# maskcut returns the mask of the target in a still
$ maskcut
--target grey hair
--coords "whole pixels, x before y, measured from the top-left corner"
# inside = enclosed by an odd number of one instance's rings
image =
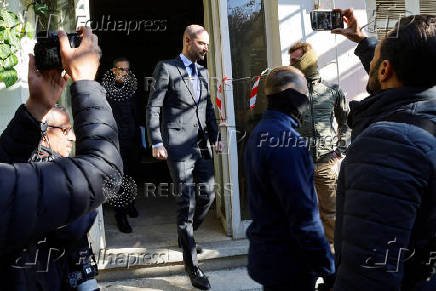
[[[57,104],[55,104],[49,111],[44,118],[44,120],[42,120],[48,124],[53,124],[53,122],[55,122],[54,118],[52,114],[55,110],[56,111],[67,114],[68,116],[68,114],[65,107],[61,105]]]

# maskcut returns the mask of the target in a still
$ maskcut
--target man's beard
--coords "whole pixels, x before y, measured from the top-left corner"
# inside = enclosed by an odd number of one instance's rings
[[[368,83],[367,84],[366,88],[367,92],[371,95],[374,95],[381,91],[381,86],[380,82],[378,78],[378,72],[381,62],[382,61],[377,61],[375,68],[372,70],[370,70]]]
[[[206,54],[203,54],[203,51],[201,50],[197,51],[193,51],[192,54],[195,57],[192,59],[195,59],[195,61],[201,60],[202,62],[204,59]]]
[[[198,55],[198,60],[204,60],[206,54],[203,54],[203,52],[199,52]]]

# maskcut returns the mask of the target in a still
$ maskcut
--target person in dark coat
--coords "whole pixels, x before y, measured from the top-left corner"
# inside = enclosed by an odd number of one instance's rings
[[[106,90],[106,98],[112,109],[113,114],[118,126],[118,133],[121,156],[123,160],[124,171],[124,175],[135,176],[135,170],[138,164],[139,150],[139,128],[136,119],[136,106],[138,90],[137,85],[137,80],[130,68],[130,63],[128,59],[124,57],[120,57],[113,61],[113,68],[105,73],[101,84]],[[118,228],[121,232],[128,233],[132,233],[132,228],[128,222],[127,215],[133,218],[138,217],[138,212],[134,205],[134,197],[114,197],[114,201],[107,201],[114,206],[115,212],[115,217]],[[130,192],[123,192],[121,195],[129,196]]]
[[[273,69],[267,77],[265,89],[268,99],[268,108],[264,113],[262,118],[250,135],[245,152],[245,164],[249,205],[252,221],[247,231],[250,242],[248,258],[248,271],[251,278],[264,286],[264,290],[315,290],[315,283],[318,277],[324,277],[330,283],[335,270],[333,258],[329,245],[325,238],[322,223],[319,215],[316,191],[314,187],[314,167],[306,142],[295,129],[299,125],[303,113],[309,105],[307,82],[303,74],[297,68],[284,66]]]
[[[64,79],[59,71],[36,71],[34,57],[30,55],[29,68],[29,98],[25,105],[20,106],[11,122],[0,138],[0,182],[2,195],[0,197],[0,276],[3,290],[16,290],[16,286],[10,286],[11,281],[6,275],[12,259],[26,247],[43,235],[70,223],[88,213],[100,205],[104,201],[103,190],[106,179],[111,179],[115,183],[119,183],[122,176],[122,161],[119,153],[116,124],[105,98],[104,89],[93,80],[99,64],[100,52],[97,38],[89,28],[80,28],[83,40],[79,48],[71,48],[65,32],[59,32],[62,62],[68,74]],[[59,158],[52,162],[26,163],[41,139],[41,119],[57,101],[65,86],[68,75],[72,78],[71,90],[73,115],[75,120],[74,128],[77,136],[76,151],[77,158]]]
[[[332,31],[344,35],[359,44],[355,51],[370,76],[367,87],[370,96],[359,102],[350,102],[351,112],[347,121],[352,131],[352,141],[341,167],[337,195],[337,222],[335,236],[335,244],[337,271],[335,290],[436,290],[436,278],[431,276],[435,262],[436,244],[436,143],[435,131],[436,117],[436,79],[433,71],[436,66],[436,16],[416,15],[402,18],[381,42],[365,36],[351,10],[340,11],[348,24],[348,28]]]
[[[91,213],[84,215],[70,224],[42,236],[33,243],[29,245],[12,261],[8,280],[15,282],[16,290],[45,290],[49,291],[66,290],[75,290],[68,280],[68,276],[84,267],[84,263],[90,261],[90,251],[87,233],[95,220],[97,213],[94,209]],[[76,138],[66,109],[57,104],[53,107],[42,120],[47,126],[40,143],[32,155],[29,161],[34,162],[49,162],[62,157],[68,157],[72,150],[72,145]],[[89,276],[86,281],[91,280],[94,276]],[[75,258],[82,258],[82,261],[78,260]],[[94,280],[94,285],[98,284]]]

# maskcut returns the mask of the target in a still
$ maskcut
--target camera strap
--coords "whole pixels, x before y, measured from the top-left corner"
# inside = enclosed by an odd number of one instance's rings
[[[436,137],[436,123],[431,120],[428,118],[414,115],[403,112],[396,112],[391,115],[388,116],[382,120],[380,121],[387,121],[399,123],[403,123],[410,124],[425,130],[431,134],[432,135]]]

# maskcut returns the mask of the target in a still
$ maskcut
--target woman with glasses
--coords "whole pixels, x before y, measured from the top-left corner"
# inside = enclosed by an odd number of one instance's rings
[[[106,98],[112,109],[113,115],[117,123],[120,152],[123,162],[124,173],[128,178],[136,176],[136,169],[138,164],[139,154],[140,136],[137,118],[138,87],[137,80],[130,68],[130,63],[128,59],[124,57],[118,57],[113,62],[113,67],[105,73],[101,84],[106,90]],[[116,194],[113,198],[108,200],[108,203],[114,207],[115,213],[115,219],[119,230],[124,233],[132,233],[132,228],[127,218],[127,215],[132,218],[138,217],[138,212],[134,205],[134,197],[124,192]]]

